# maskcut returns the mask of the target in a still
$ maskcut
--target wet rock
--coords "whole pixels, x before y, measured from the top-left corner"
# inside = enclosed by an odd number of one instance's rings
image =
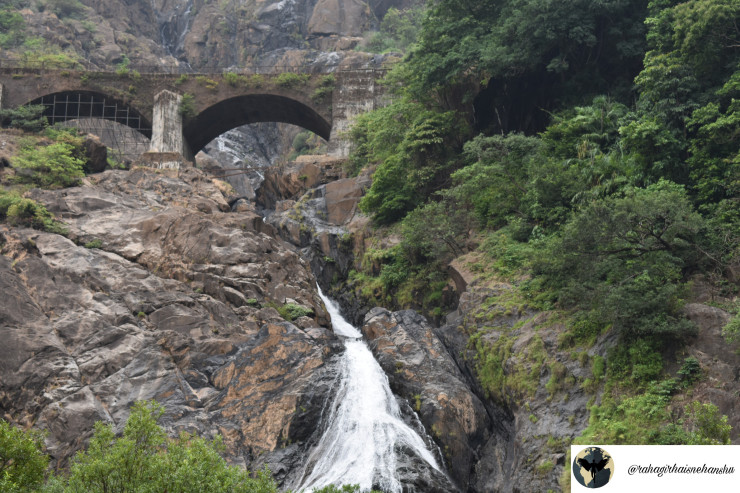
[[[426,428],[430,431],[441,448],[451,476],[464,488],[468,485],[480,450],[490,437],[492,426],[491,419],[479,398],[468,389],[464,377],[446,350],[424,318],[413,311],[390,312],[384,309],[377,308],[370,311],[366,316],[362,331],[370,342],[374,354],[387,374],[393,391],[406,398],[418,413]]]
[[[259,205],[266,209],[275,209],[275,205],[280,201],[299,199],[306,191],[319,185],[326,184],[340,177],[342,160],[321,156],[304,156],[303,159],[298,160],[285,167],[279,168],[273,168],[266,171],[264,180],[257,192],[256,200]]]

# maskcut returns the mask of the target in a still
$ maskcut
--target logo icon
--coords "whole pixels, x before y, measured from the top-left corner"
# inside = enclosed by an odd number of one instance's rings
[[[575,456],[572,467],[573,474],[578,482],[583,486],[587,488],[598,488],[607,484],[612,478],[614,471],[614,462],[610,454],[600,447],[587,447]]]

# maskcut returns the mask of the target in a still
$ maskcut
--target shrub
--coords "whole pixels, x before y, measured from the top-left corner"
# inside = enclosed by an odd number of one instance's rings
[[[562,238],[555,240],[552,248],[537,267],[549,275],[553,286],[560,287],[559,300],[564,306],[596,311],[601,320],[628,336],[658,336],[668,338],[680,338],[692,333],[696,327],[680,314],[686,289],[682,272],[698,263],[698,236],[705,222],[694,210],[683,187],[674,183],[662,180],[646,188],[626,188],[623,195],[595,201],[582,209],[562,228]]]
[[[45,109],[45,105],[27,105],[12,109],[0,110],[0,122],[7,120],[12,128],[18,128],[30,132],[38,132],[48,125],[46,118],[42,116]]]
[[[38,186],[52,188],[63,188],[78,184],[80,179],[84,176],[83,169],[84,162],[75,156],[75,147],[67,142],[56,142],[47,146],[35,147],[26,146],[21,149],[17,156],[11,158],[11,162],[17,172],[16,179],[22,183],[30,183]]]
[[[296,304],[289,303],[282,306],[279,306],[276,308],[279,313],[284,319],[289,321],[293,321],[303,316],[313,316],[313,310]]]
[[[307,84],[310,78],[310,74],[300,74],[289,72],[279,74],[275,80],[275,82],[277,85],[282,87],[289,88]]]
[[[244,76],[231,72],[227,72],[222,75],[227,84],[233,87],[237,87],[237,86],[246,84],[247,80]]]
[[[24,198],[13,192],[0,191],[0,221],[5,220],[10,224],[16,226],[27,226],[55,233],[64,233],[65,229],[61,224],[55,221],[51,213],[42,205],[30,199]]]
[[[685,407],[685,411],[687,415],[685,422],[689,432],[689,444],[698,445],[725,445],[730,443],[730,437],[731,427],[728,423],[728,417],[725,415],[721,415],[717,406],[711,403],[701,403],[695,401]]]
[[[80,15],[85,10],[85,6],[78,0],[47,0],[46,3],[47,7],[61,18],[68,17],[72,17],[74,18]]]
[[[307,142],[311,134],[311,133],[307,131],[297,133],[292,142],[292,146],[293,150],[299,153],[303,151],[308,149],[308,144]]]
[[[195,99],[193,95],[189,93],[184,93],[181,98],[179,111],[181,115],[184,119],[193,118],[197,113],[195,106]]]
[[[722,334],[725,339],[728,343],[734,343],[740,341],[740,315],[735,315],[722,329]]]
[[[702,370],[699,362],[694,356],[685,358],[684,363],[677,373],[684,386],[691,386],[702,377]]]
[[[87,451],[78,453],[73,460],[70,472],[68,487],[69,491],[82,491],[94,493],[112,491],[176,491],[184,493],[210,491],[226,491],[238,493],[257,492],[269,493],[278,491],[267,470],[258,472],[256,478],[250,477],[247,471],[235,466],[229,466],[219,454],[223,449],[221,437],[209,441],[183,433],[176,439],[168,439],[163,429],[156,422],[164,413],[163,407],[155,402],[139,402],[134,405],[121,437],[116,437],[111,426],[98,421]]]
[[[321,78],[318,86],[315,90],[311,97],[312,101],[318,102],[322,101],[332,94],[334,88],[335,82],[335,78],[333,74],[329,74]]]
[[[208,89],[211,90],[215,90],[218,86],[218,81],[209,78],[205,76],[197,76],[196,78],[196,82],[200,85],[204,86]]]
[[[247,87],[256,88],[260,88],[265,84],[265,80],[263,76],[259,74],[255,74],[250,77],[250,78],[246,80],[245,84]]]
[[[22,44],[25,39],[25,21],[22,15],[4,7],[0,12],[0,47],[5,48],[11,48]]]
[[[84,247],[90,249],[100,249],[102,246],[102,241],[99,239],[95,239],[84,244]]]
[[[25,432],[12,426],[0,418],[0,491],[7,493],[34,491],[42,484],[49,459],[43,452],[44,440],[43,434],[35,430]]]
[[[129,74],[129,70],[130,60],[124,55],[122,60],[116,67],[116,74],[120,76],[126,76]]]

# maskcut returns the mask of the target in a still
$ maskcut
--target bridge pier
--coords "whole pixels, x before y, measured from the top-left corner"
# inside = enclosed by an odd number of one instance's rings
[[[153,107],[152,134],[150,149],[140,157],[144,164],[159,168],[178,168],[188,162],[192,164],[194,160],[188,144],[183,136],[183,120],[180,112],[181,96],[168,90],[163,90],[155,95]]]
[[[336,72],[336,84],[332,99],[332,126],[327,153],[333,157],[344,158],[348,157],[351,151],[351,140],[348,133],[355,118],[360,115],[385,105],[383,87],[376,83],[377,73],[373,70],[360,70],[348,72]]]

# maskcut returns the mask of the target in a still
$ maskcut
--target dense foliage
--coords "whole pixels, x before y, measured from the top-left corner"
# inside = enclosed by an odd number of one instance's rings
[[[176,439],[168,439],[164,431],[157,423],[164,410],[159,404],[139,402],[133,407],[121,437],[116,437],[111,425],[96,423],[95,432],[86,451],[77,454],[70,469],[65,492],[75,493],[144,491],[213,492],[236,492],[265,493],[278,491],[268,471],[261,471],[254,479],[243,469],[228,465],[219,454],[223,447],[219,438],[211,442],[185,433]]]
[[[466,1],[441,0],[430,5],[423,18],[417,42],[388,79],[395,98],[390,106],[361,117],[352,134],[356,144],[351,166],[376,165],[373,184],[360,206],[389,237],[401,237],[389,247],[368,249],[360,272],[353,272],[349,284],[381,303],[420,306],[432,312],[426,300],[440,304],[439,287],[451,259],[474,250],[485,259],[473,266],[485,275],[505,278],[515,289],[504,302],[544,310],[556,310],[567,331],[560,336],[561,349],[587,347],[609,330],[620,337],[620,346],[605,359],[594,359],[593,378],[581,383],[588,392],[606,388],[602,404],[592,409],[592,426],[585,433],[588,439],[630,443],[637,438],[625,428],[639,429],[650,443],[726,443],[729,430],[715,406],[699,403],[684,410],[684,421],[671,427],[666,409],[672,398],[697,382],[666,374],[664,361],[696,332],[682,311],[692,278],[697,275],[716,296],[736,296],[740,257],[740,6],[735,0],[560,2],[546,0]],[[530,372],[515,368],[503,371],[515,336],[502,336],[493,344],[473,332],[470,345],[478,354],[479,377],[491,397],[531,391],[544,364],[555,375],[565,371],[548,360],[540,343],[530,345],[516,360],[536,363]],[[737,316],[724,329],[728,340],[738,341]],[[692,373],[696,360],[681,371]]]
[[[423,10],[420,5],[416,5],[404,10],[400,10],[394,7],[389,8],[381,20],[380,25],[378,30],[370,35],[368,40],[362,47],[363,51],[367,51],[379,53],[394,52],[406,52],[415,41],[420,27]]]
[[[64,493],[170,492],[187,493],[275,493],[279,490],[267,469],[252,474],[237,466],[229,466],[220,454],[225,450],[220,436],[210,441],[184,432],[176,439],[168,438],[164,430],[157,423],[164,413],[164,407],[153,401],[141,401],[134,404],[121,436],[116,436],[112,426],[97,422],[87,450],[78,452],[68,472],[56,477],[47,473],[49,458],[43,452],[43,434],[37,431],[24,432],[0,419],[0,489],[5,493],[27,492]],[[329,485],[314,493],[358,493],[358,485],[344,485],[340,487]]]
[[[49,461],[47,456],[42,451],[44,437],[41,433],[34,431],[26,433],[19,429],[12,426],[0,418],[0,491],[7,493],[13,493],[26,491],[39,487],[43,484],[45,472]]]

